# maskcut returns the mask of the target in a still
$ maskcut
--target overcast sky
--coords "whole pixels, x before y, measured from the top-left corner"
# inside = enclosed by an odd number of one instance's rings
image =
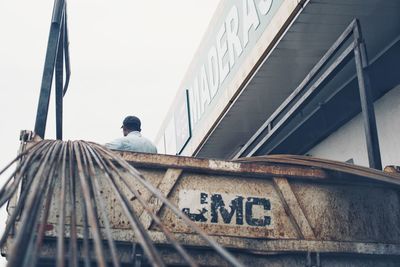
[[[168,109],[218,4],[219,0],[161,0],[143,1],[121,0],[116,1],[94,0],[86,1],[70,0],[68,4],[68,12],[72,76],[69,89],[64,99],[64,140],[82,139],[103,143],[121,136],[120,128],[123,118],[127,115],[136,115],[141,118],[143,134],[153,140]],[[19,131],[25,129],[33,131],[53,5],[53,0],[27,1],[0,1],[0,168],[6,165],[16,154],[19,144]],[[52,101],[47,124],[46,138],[55,139],[54,103]],[[4,209],[0,214],[0,222],[6,221]]]

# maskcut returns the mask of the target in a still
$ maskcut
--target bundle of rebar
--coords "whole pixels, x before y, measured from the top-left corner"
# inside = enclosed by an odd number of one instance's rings
[[[13,198],[17,198],[15,208],[10,211],[5,230],[0,241],[1,248],[11,239],[11,245],[7,254],[8,266],[36,266],[40,258],[41,251],[46,235],[46,228],[53,203],[57,204],[58,210],[56,228],[57,244],[55,261],[57,267],[70,266],[92,266],[93,261],[99,266],[121,266],[121,262],[113,236],[112,229],[101,188],[105,184],[113,191],[117,204],[121,206],[137,241],[144,253],[147,261],[152,266],[162,266],[166,265],[160,252],[132,206],[127,191],[141,204],[143,209],[149,214],[153,221],[185,263],[190,266],[199,266],[185,247],[179,243],[173,232],[165,226],[159,216],[153,212],[140,193],[129,181],[133,179],[144,187],[167,208],[177,216],[194,232],[203,238],[205,243],[232,266],[243,266],[228,251],[217,243],[173,204],[139,172],[115,153],[98,144],[82,141],[63,141],[45,140],[36,143],[22,152],[0,172],[0,176],[15,163],[19,163],[0,190],[0,207]],[[82,233],[78,233],[78,217],[82,218],[83,229]],[[126,189],[121,191],[121,183]],[[91,248],[94,255],[90,253]]]

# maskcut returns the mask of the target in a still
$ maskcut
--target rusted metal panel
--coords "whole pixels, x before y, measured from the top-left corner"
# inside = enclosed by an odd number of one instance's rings
[[[173,247],[168,235],[173,234],[176,242],[190,249],[188,253],[196,259],[211,247],[208,241],[201,238],[194,224],[224,247],[232,249],[245,263],[260,266],[274,262],[291,263],[295,266],[303,266],[311,252],[318,252],[321,260],[335,266],[332,254],[352,254],[360,261],[351,261],[343,255],[342,260],[350,262],[355,266],[365,266],[366,259],[373,256],[373,262],[399,263],[400,254],[400,198],[397,174],[380,172],[344,164],[312,159],[292,157],[278,157],[249,159],[242,162],[231,162],[181,157],[122,152],[115,152],[137,169],[128,169],[120,159],[112,157],[112,153],[108,152],[103,160],[115,167],[105,170],[96,165],[89,169],[85,164],[94,164],[84,157],[81,161],[65,161],[70,165],[54,169],[54,175],[61,177],[66,168],[66,178],[75,177],[75,205],[67,193],[64,210],[76,209],[73,219],[70,212],[65,213],[65,226],[62,231],[59,226],[62,207],[59,196],[71,191],[70,182],[63,186],[62,180],[56,178],[47,221],[43,228],[46,240],[59,237],[63,231],[65,240],[76,236],[76,258],[81,241],[101,238],[105,241],[108,234],[117,243],[115,255],[108,258],[114,259],[126,249],[126,242],[140,242],[140,232],[134,231],[132,223],[140,223],[146,233],[148,242],[153,242],[165,263],[184,264],[182,257],[168,252]],[[192,224],[188,224],[163,199],[163,195],[191,220]],[[217,253],[210,251],[208,263],[223,266]],[[50,169],[40,161],[33,161],[30,167],[34,170],[36,165]],[[95,221],[98,225],[98,232],[86,231]],[[18,202],[11,200],[9,210],[10,215]],[[93,255],[97,255],[106,247],[93,248]],[[94,203],[92,215],[88,214],[89,202]],[[86,187],[91,185],[96,192],[91,195]],[[17,221],[16,232],[23,226],[21,221]],[[87,179],[91,177],[87,185],[78,181]],[[30,171],[27,175],[34,177],[35,171]],[[385,256],[391,256],[392,260],[382,260]],[[133,221],[130,214],[135,214],[137,220]],[[81,256],[89,261],[91,255]],[[121,194],[126,198],[126,202],[121,201]],[[108,176],[119,174],[110,180]],[[127,205],[132,212],[126,213]],[[93,149],[104,149],[96,145]],[[90,216],[98,216],[89,221]],[[154,187],[147,187],[150,182]],[[111,180],[115,186],[110,187]],[[131,175],[137,172],[139,176]]]
[[[289,181],[285,178],[275,178],[273,179],[275,186],[276,190],[284,206],[286,212],[297,231],[301,239],[315,239],[315,235],[313,230],[309,222],[305,216],[303,211],[293,191],[290,186]]]
[[[389,186],[372,187],[361,183],[354,185],[343,184],[335,180],[333,174],[327,178],[330,182],[319,183],[312,180],[297,179],[291,178],[287,184],[280,182],[282,188],[277,191],[276,180],[268,175],[261,179],[258,172],[252,177],[251,173],[235,173],[231,170],[246,169],[248,164],[236,165],[229,162],[207,163],[212,166],[209,171],[197,172],[208,160],[166,156],[163,162],[161,155],[154,155],[156,164],[149,160],[153,155],[147,154],[134,154],[138,157],[137,162],[130,161],[152,184],[161,185],[165,176],[169,176],[167,169],[159,166],[180,166],[184,172],[171,180],[170,188],[176,182],[173,191],[165,190],[170,200],[183,210],[203,229],[209,234],[215,235],[277,239],[315,239],[319,240],[396,243],[400,240],[400,214],[393,210],[400,210],[398,195],[398,190]],[[115,229],[129,229],[129,223],[109,189],[104,188],[107,206],[105,211]],[[160,214],[162,221],[175,233],[192,233],[191,229],[182,222],[170,211],[161,208]],[[297,213],[295,222],[300,222],[303,237],[297,233],[295,224],[289,216],[285,207],[289,203],[290,211]],[[134,181],[130,181],[147,200],[151,199],[150,192]],[[160,209],[160,202],[148,201],[149,206],[154,210]],[[270,223],[263,222],[259,225],[251,223],[252,219],[262,221],[263,217],[269,217]],[[139,206],[132,194],[132,205],[135,209]],[[264,211],[263,201],[269,202],[270,208]],[[127,240],[133,236],[127,230]],[[299,177],[304,179],[301,168]],[[207,210],[201,217],[202,209]],[[149,226],[149,216],[145,224]],[[120,184],[121,189],[124,190],[124,185]],[[82,224],[82,218],[77,220]],[[292,192],[287,190],[289,185]],[[254,205],[254,198],[258,202]],[[277,166],[277,169],[286,167]],[[248,215],[249,210],[252,214]]]
[[[57,252],[54,256],[58,266],[63,266],[65,256],[67,252],[65,240],[69,239],[69,262],[76,267],[81,260],[88,266],[91,260],[90,249],[94,252],[97,266],[108,266],[107,253],[113,266],[120,267],[120,260],[115,242],[120,240],[114,233],[119,230],[124,238],[139,245],[151,266],[165,266],[165,262],[145,226],[138,216],[137,205],[141,205],[157,226],[157,229],[169,240],[165,243],[175,250],[186,264],[193,267],[199,266],[176,239],[173,233],[163,223],[153,207],[145,201],[151,197],[145,195],[151,193],[188,225],[222,258],[234,266],[243,266],[240,262],[189,219],[165,197],[153,184],[159,184],[160,189],[167,191],[173,187],[168,183],[179,178],[180,170],[172,170],[158,177],[153,170],[145,170],[141,173],[110,151],[99,145],[82,141],[65,142],[45,140],[39,142],[17,157],[21,162],[17,169],[7,181],[6,186],[0,189],[0,201],[2,206],[7,200],[18,198],[14,210],[10,209],[9,220],[5,232],[0,241],[1,248],[5,245],[3,252],[7,255],[10,267],[31,265],[36,266],[37,260],[41,261],[40,252],[46,239],[53,237],[57,239]],[[16,189],[25,177],[20,196]],[[79,241],[83,244],[82,254],[79,253]],[[14,228],[16,235],[13,237],[10,226]],[[150,176],[146,179],[143,174]]]
[[[332,254],[330,253],[320,252],[320,256],[321,266],[326,267],[351,266],[374,267],[397,267],[400,263],[399,257],[389,256],[386,254],[372,254],[364,253],[368,250],[364,244],[358,244],[361,248],[358,253],[342,253],[350,246],[343,244],[343,248],[336,253]],[[301,252],[285,251],[291,245],[289,242],[281,246],[286,248],[279,253],[263,253],[248,250],[244,251],[237,250],[233,252],[237,258],[247,266],[265,266],[280,267],[284,266],[297,267],[302,267],[307,266],[307,252]],[[189,252],[198,263],[202,266],[231,266],[222,261],[213,251],[206,248],[193,248],[188,248]],[[128,243],[117,243],[119,255],[123,266],[132,266],[133,256],[133,251],[132,244]],[[162,256],[168,265],[178,266],[184,264],[178,255],[174,251],[169,248],[165,247],[158,247]],[[51,260],[55,252],[55,241],[48,241],[41,253],[42,258]],[[141,263],[145,266],[149,266],[145,258]],[[95,254],[90,253],[92,261],[95,262]],[[325,247],[329,247],[329,251],[336,250],[327,244]],[[82,252],[82,246],[80,246],[80,253]],[[378,251],[375,247],[372,251]],[[383,248],[381,250],[388,250]],[[50,264],[47,266],[54,266]]]
[[[313,228],[314,232],[319,239],[326,240],[354,241],[398,243],[400,239],[400,230],[398,222],[400,219],[400,213],[398,212],[399,198],[399,191],[391,186],[383,187],[374,186],[376,187],[358,185],[322,184],[309,185],[301,182],[291,184],[294,191],[300,204],[303,208],[305,214]]]
[[[391,166],[387,166],[384,168],[384,172],[389,173],[391,173],[400,174],[400,166],[389,165]]]
[[[400,174],[392,172],[388,172],[386,173],[378,170],[356,165],[335,161],[299,155],[270,155],[266,156],[253,157],[245,158],[241,158],[236,161],[241,162],[250,162],[264,164],[287,164],[285,165],[308,167],[321,169],[335,173],[329,175],[331,179],[340,179],[343,175],[346,180],[350,176],[354,176],[358,178],[357,180],[364,182],[371,181],[387,183],[393,184],[399,186],[400,184]]]
[[[398,190],[388,187],[373,187],[360,185],[308,183],[303,181],[291,181],[290,185],[299,203],[317,238],[323,240],[360,240],[374,242],[398,242],[400,238],[399,212],[393,212],[399,208]],[[271,217],[271,224],[263,227],[240,225],[235,222],[235,216],[226,218],[227,224],[222,221],[221,209],[215,202],[213,218],[211,207],[213,203],[202,205],[209,211],[204,215],[207,220],[202,222],[198,217],[199,225],[209,233],[221,235],[248,236],[260,238],[271,238],[300,239],[292,222],[286,212],[283,204],[270,179],[254,179],[230,176],[229,177],[193,174],[184,174],[176,189],[169,198],[181,208],[192,208],[179,198],[182,191],[189,191],[195,188],[198,193],[197,201],[198,207],[194,206],[190,211],[194,214],[199,214],[201,199],[200,192],[208,196],[207,201],[211,202],[212,196],[221,195],[223,199],[225,195],[233,195],[240,196],[245,199],[253,197],[265,198],[270,201],[271,209],[268,213]],[[173,219],[169,212],[165,211],[162,215],[165,220],[175,231],[186,232],[191,231]],[[225,202],[225,208],[231,212],[230,202]]]
[[[174,186],[182,173],[182,169],[168,169],[165,173],[165,174],[162,180],[158,183],[157,187],[163,195],[168,196]],[[163,204],[159,199],[153,196],[146,200],[151,205],[152,209],[155,214],[158,214]],[[139,215],[142,222],[145,228],[148,229],[153,221],[151,217],[146,213],[142,211],[143,212]]]
[[[320,168],[311,168],[302,166],[269,164],[263,164],[266,162],[246,162],[244,163],[237,161],[238,162],[188,157],[179,157],[167,155],[159,155],[138,153],[123,151],[116,151],[122,158],[133,165],[138,168],[144,167],[159,168],[178,168],[194,172],[217,173],[235,174],[244,176],[249,175],[255,177],[269,177],[273,176],[278,177],[292,177],[310,179],[316,180],[329,178],[329,174]]]
[[[215,175],[184,173],[175,190],[171,194],[170,199],[175,203],[192,218],[204,229],[210,234],[217,235],[268,238],[276,237],[283,238],[297,238],[297,234],[286,213],[270,179],[261,180],[249,177],[244,178],[239,176]],[[192,232],[189,228],[173,218],[172,214],[167,210],[160,213],[165,220],[166,224],[174,228],[174,231],[188,233]],[[184,197],[185,193],[192,193],[192,202],[187,203]],[[194,216],[200,213],[203,208],[204,210],[203,218]],[[202,196],[206,196],[205,203],[201,204],[202,200]],[[259,223],[253,223],[252,220],[259,220]],[[242,217],[239,223],[238,217]],[[254,204],[256,199],[257,205]]]

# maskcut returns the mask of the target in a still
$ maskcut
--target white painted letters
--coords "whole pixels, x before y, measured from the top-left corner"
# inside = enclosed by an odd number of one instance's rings
[[[218,56],[219,74],[220,85],[221,84],[222,84],[230,70],[229,67],[228,62],[224,62],[224,56],[227,54],[228,48],[225,34],[226,32],[225,22],[218,32],[217,35],[216,39]]]
[[[240,40],[238,36],[239,28],[239,20],[238,11],[236,6],[233,6],[230,12],[227,17],[226,21],[227,37],[228,46],[229,60],[230,67],[232,70],[232,68],[235,63],[235,51],[238,58],[239,57],[243,51],[242,48]]]
[[[266,15],[270,10],[273,2],[273,0],[261,0],[258,5],[259,10],[262,15]]]
[[[201,68],[200,81],[200,90],[201,102],[200,113],[202,116],[203,112],[204,114],[205,108],[211,102],[211,98],[209,89],[207,76],[206,72],[205,67],[203,64]]]
[[[189,93],[192,120],[193,126],[198,122],[209,105],[228,76],[232,69],[244,53],[250,39],[255,37],[254,33],[256,32],[265,16],[270,13],[274,0],[241,0],[242,6],[232,5],[223,22],[218,30],[215,34],[215,38],[209,48],[207,55],[203,62],[199,62],[198,71],[195,75],[193,83]]]
[[[243,0],[243,47],[246,47],[249,41],[249,30],[253,27],[254,32],[258,27],[260,23],[260,22],[254,2],[254,0]]]
[[[217,51],[215,47],[216,46],[212,46],[209,51],[208,56],[208,62],[207,60],[208,65],[208,69],[209,85],[210,89],[211,99],[214,97],[218,90],[219,84],[219,77],[218,58]]]
[[[189,90],[190,93],[191,91],[193,92],[189,95],[193,96],[193,101],[191,102],[193,106],[192,109],[194,110],[193,115],[194,115],[193,120],[193,125],[195,125],[197,123],[201,116],[200,105],[200,95],[199,91],[198,78],[196,77],[193,84],[192,90]]]

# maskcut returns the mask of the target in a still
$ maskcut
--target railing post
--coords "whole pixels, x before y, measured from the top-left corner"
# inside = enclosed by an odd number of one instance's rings
[[[372,168],[382,170],[382,167],[380,151],[378,135],[372,95],[371,86],[368,73],[368,60],[364,41],[362,35],[358,19],[354,29],[354,36],[356,44],[354,51],[358,82],[361,104],[363,121],[366,139],[368,155],[369,165]]]

